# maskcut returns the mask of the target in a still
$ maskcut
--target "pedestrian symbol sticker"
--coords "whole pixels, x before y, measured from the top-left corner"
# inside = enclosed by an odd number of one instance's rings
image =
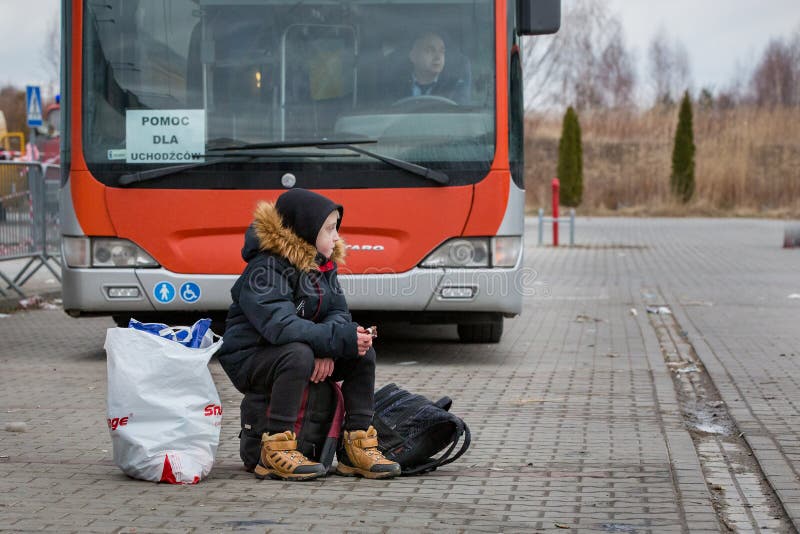
[[[201,291],[199,285],[193,282],[186,282],[181,285],[180,290],[180,296],[183,301],[187,303],[191,303],[195,302],[200,299]]]
[[[164,281],[157,283],[153,291],[155,299],[160,303],[165,304],[170,302],[174,300],[176,291],[174,286],[171,283]]]

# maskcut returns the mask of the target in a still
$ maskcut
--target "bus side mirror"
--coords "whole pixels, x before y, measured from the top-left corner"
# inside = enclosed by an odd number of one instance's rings
[[[536,35],[551,34],[555,33],[559,30],[561,21],[561,0],[517,0],[517,33],[520,35]]]

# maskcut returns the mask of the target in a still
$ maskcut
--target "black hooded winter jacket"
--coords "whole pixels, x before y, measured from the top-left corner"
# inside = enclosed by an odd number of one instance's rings
[[[337,280],[337,264],[344,259],[345,247],[341,240],[337,242],[330,261],[316,251],[316,236],[331,211],[343,209],[324,197],[303,189],[293,189],[281,196],[276,204],[263,202],[258,205],[253,222],[246,233],[242,256],[248,265],[231,290],[232,302],[227,317],[223,344],[217,355],[225,371],[231,376],[235,376],[244,359],[252,355],[259,346],[280,345],[292,342],[306,342],[318,357],[345,358],[358,357],[356,326],[349,313],[345,298]]]

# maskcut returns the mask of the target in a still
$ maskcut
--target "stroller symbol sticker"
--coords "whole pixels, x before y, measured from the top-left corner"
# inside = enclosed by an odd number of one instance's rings
[[[163,281],[156,284],[153,291],[154,296],[157,301],[164,304],[171,302],[175,297],[175,288],[170,282]]]
[[[180,290],[180,296],[183,301],[187,303],[191,303],[195,302],[199,300],[201,295],[201,291],[199,285],[193,282],[186,282],[181,285]]]

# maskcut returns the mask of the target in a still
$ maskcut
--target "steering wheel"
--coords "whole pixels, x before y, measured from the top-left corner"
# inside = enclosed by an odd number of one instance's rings
[[[458,103],[446,97],[435,95],[419,95],[415,96],[411,96],[405,97],[394,102],[391,106],[394,107],[409,107],[430,105],[443,104],[449,106],[458,106]]]

